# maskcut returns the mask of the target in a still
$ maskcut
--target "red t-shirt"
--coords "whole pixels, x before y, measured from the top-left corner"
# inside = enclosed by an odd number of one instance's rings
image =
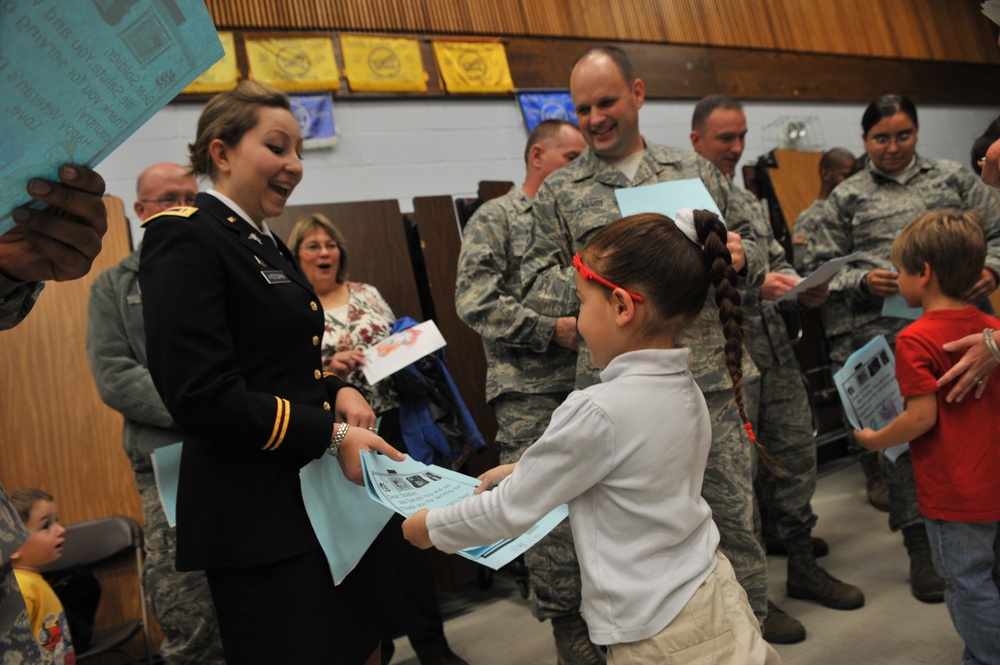
[[[1000,321],[970,306],[960,310],[936,310],[925,314],[898,334],[896,342],[896,374],[904,399],[937,392],[938,415],[936,424],[925,434],[910,443],[920,513],[929,518],[959,522],[981,522],[1000,521],[1000,378],[994,371],[980,400],[970,394],[961,403],[946,403],[945,398],[952,385],[937,390],[936,382],[965,352],[949,353],[942,350],[942,344],[973,334],[981,334],[984,328],[1000,329]]]

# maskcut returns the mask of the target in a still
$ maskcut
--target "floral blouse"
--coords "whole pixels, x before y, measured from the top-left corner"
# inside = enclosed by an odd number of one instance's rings
[[[349,298],[346,306],[325,311],[325,326],[321,349],[324,363],[337,352],[354,349],[365,350],[379,343],[389,336],[395,317],[391,309],[375,287],[364,283],[348,281],[347,285],[349,290]],[[351,372],[345,379],[360,390],[377,415],[399,406],[399,399],[391,379],[387,377],[374,385],[369,385],[360,367]]]

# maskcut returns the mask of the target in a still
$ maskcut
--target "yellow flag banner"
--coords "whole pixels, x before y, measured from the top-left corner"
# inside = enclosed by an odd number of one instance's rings
[[[336,90],[341,86],[331,37],[269,38],[246,36],[245,43],[251,78],[271,85],[281,90],[294,91]]]
[[[416,39],[371,37],[341,35],[340,40],[346,75],[349,87],[353,91],[423,92],[427,90],[427,74],[423,67],[419,44]]]
[[[435,56],[446,90],[451,93],[501,93],[513,91],[513,84],[509,69],[504,45],[499,43],[435,41],[433,45]]]
[[[236,87],[238,76],[236,48],[234,34],[230,32],[219,32],[218,36],[225,52],[224,56],[184,89],[180,94],[212,94],[227,91]]]

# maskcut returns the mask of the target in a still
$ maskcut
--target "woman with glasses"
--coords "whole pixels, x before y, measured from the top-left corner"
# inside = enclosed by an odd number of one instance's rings
[[[995,197],[973,172],[952,161],[918,156],[918,113],[912,101],[900,95],[884,95],[870,104],[862,115],[863,140],[869,163],[835,188],[826,201],[826,219],[823,227],[805,235],[802,258],[805,270],[812,271],[828,260],[856,252],[860,255],[830,281],[831,292],[843,294],[850,303],[851,324],[843,327],[847,333],[829,339],[831,362],[841,367],[849,355],[881,333],[892,345],[898,332],[912,321],[908,318],[898,318],[882,307],[902,303],[897,284],[898,273],[890,261],[890,248],[899,231],[922,212],[940,209],[975,210],[982,216],[988,244],[987,260],[979,281],[965,299],[989,309],[988,297],[1000,283],[1000,208]],[[919,513],[908,451],[893,463],[882,459],[882,470],[890,491],[890,528],[902,531],[910,559],[911,589],[915,597],[925,602],[942,602],[945,583],[933,569],[923,518]]]
[[[370,385],[363,372],[364,352],[385,340],[391,333],[396,316],[375,286],[348,279],[347,262],[348,248],[343,234],[325,215],[314,213],[298,219],[289,236],[289,247],[318,296],[325,323],[320,347],[325,371],[333,373],[359,390],[380,419],[379,435],[400,451],[407,452],[400,425],[400,398],[390,378]],[[394,515],[378,537],[391,556],[391,567],[384,573],[386,609],[377,617],[382,636],[383,662],[388,662],[394,647],[392,640],[397,622],[407,635],[421,665],[468,665],[452,652],[446,640],[429,558],[402,538],[402,517]]]

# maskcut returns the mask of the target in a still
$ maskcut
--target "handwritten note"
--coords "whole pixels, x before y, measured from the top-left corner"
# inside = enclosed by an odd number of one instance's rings
[[[203,0],[161,0],[157,2],[34,0],[0,0],[0,156],[0,234],[12,227],[11,209],[28,202],[24,186],[32,177],[56,178],[57,168],[66,162],[95,166],[190,83],[225,54]]]

